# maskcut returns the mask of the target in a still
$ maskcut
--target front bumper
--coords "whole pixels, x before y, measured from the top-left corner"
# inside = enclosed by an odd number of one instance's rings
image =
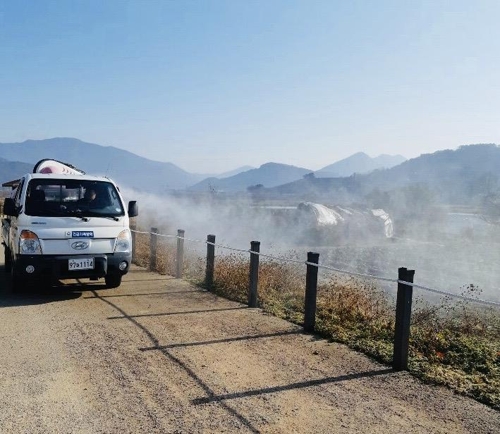
[[[58,279],[83,278],[96,278],[103,277],[110,274],[118,274],[123,275],[127,273],[130,267],[131,261],[131,253],[115,253],[113,254],[75,255],[17,255],[15,261],[13,270],[15,274],[32,279],[43,276]],[[68,260],[76,258],[82,259],[89,258],[94,258],[94,269],[88,270],[68,270]],[[124,270],[120,270],[119,264],[124,261],[128,264]],[[25,270],[31,265],[34,269],[30,274]]]

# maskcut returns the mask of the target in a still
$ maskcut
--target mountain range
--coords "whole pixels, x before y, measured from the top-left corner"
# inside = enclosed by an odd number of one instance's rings
[[[273,187],[294,181],[301,178],[306,174],[311,172],[311,170],[293,166],[276,163],[267,163],[257,168],[253,169],[225,178],[210,177],[191,187],[189,189],[195,191],[206,191],[211,190],[231,192],[244,191],[249,187],[260,184],[266,187]]]
[[[32,171],[34,165],[14,160],[16,161],[10,161],[4,158],[0,158],[0,169],[1,183],[16,179],[21,175]]]
[[[258,168],[241,167],[234,171],[210,177],[190,173],[171,163],[154,161],[114,147],[107,147],[67,138],[56,138],[44,140],[29,140],[22,143],[0,143],[0,179],[2,183],[19,177],[32,170],[33,164],[44,158],[52,158],[73,164],[90,174],[110,176],[122,186],[158,194],[174,190],[200,192],[250,193],[254,196],[274,198],[286,196],[297,200],[316,201],[341,204],[356,201],[362,202],[370,195],[403,189],[409,186],[422,186],[438,198],[440,202],[454,204],[477,204],[486,198],[500,197],[500,147],[494,144],[483,144],[462,146],[455,150],[445,150],[404,161],[404,157],[384,155],[374,158],[358,153],[314,172],[307,168],[292,166],[273,162],[264,164]],[[348,176],[323,177],[327,174]]]
[[[315,172],[315,177],[326,177],[330,178],[343,177],[348,177],[355,173],[361,174],[370,172],[377,169],[390,168],[398,165],[406,161],[406,158],[400,155],[386,155],[384,154],[374,158],[368,156],[366,153],[359,152],[349,157],[327,166]]]
[[[0,143],[0,157],[12,161],[20,161],[31,164],[30,172],[36,162],[45,158],[52,158],[72,164],[89,174],[109,176],[121,185],[135,188],[139,190],[151,191],[151,186],[154,186],[154,192],[157,193],[173,189],[181,189],[200,181],[205,176],[189,173],[171,163],[154,161],[115,147],[88,143],[72,138],[54,138],[43,140],[30,140],[20,143]],[[21,172],[16,175],[21,175],[26,172]],[[2,183],[4,177],[2,173]]]
[[[366,196],[375,191],[384,192],[404,189],[409,187],[426,190],[436,197],[439,202],[449,204],[478,205],[486,196],[500,196],[500,146],[493,144],[464,145],[455,150],[445,150],[419,156],[388,169],[376,170],[368,174],[357,174],[342,178],[319,178],[309,177],[259,192],[260,195],[275,196],[285,195],[308,200],[328,201],[336,203],[363,201]]]
[[[0,143],[0,182],[5,182],[31,171],[34,164],[43,158],[52,158],[72,164],[90,174],[109,176],[121,185],[155,193],[163,193],[167,191],[189,189],[193,191],[226,191],[231,192],[246,191],[248,187],[260,184],[267,188],[273,187],[301,179],[305,175],[313,170],[277,163],[267,163],[257,168],[246,166],[215,176],[208,177],[205,175],[190,173],[169,162],[154,161],[115,147],[89,143],[73,138],[53,138],[42,140],[30,140],[20,143]],[[397,164],[405,157],[398,156],[381,156],[373,159],[361,152],[348,158],[329,165],[317,172],[321,177],[329,173],[347,176]]]

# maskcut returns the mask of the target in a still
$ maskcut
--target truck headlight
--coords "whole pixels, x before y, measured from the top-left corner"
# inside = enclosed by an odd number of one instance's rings
[[[127,252],[131,251],[131,235],[130,230],[126,229],[122,231],[121,231],[119,235],[117,237],[115,241],[114,253],[115,252]]]
[[[41,246],[38,236],[34,232],[27,230],[22,230],[20,235],[20,239],[19,244],[21,254],[30,254],[28,255],[40,254],[42,253]]]

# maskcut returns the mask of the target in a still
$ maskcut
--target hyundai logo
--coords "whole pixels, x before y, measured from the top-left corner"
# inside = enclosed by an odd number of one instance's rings
[[[89,246],[89,242],[85,241],[76,241],[71,244],[71,247],[76,250],[83,250],[88,248]]]

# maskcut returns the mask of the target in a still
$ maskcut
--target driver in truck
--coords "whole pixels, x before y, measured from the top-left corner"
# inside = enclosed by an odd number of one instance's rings
[[[82,203],[89,204],[92,202],[96,199],[96,194],[95,190],[91,189],[87,189],[84,194],[84,197],[78,202]]]

